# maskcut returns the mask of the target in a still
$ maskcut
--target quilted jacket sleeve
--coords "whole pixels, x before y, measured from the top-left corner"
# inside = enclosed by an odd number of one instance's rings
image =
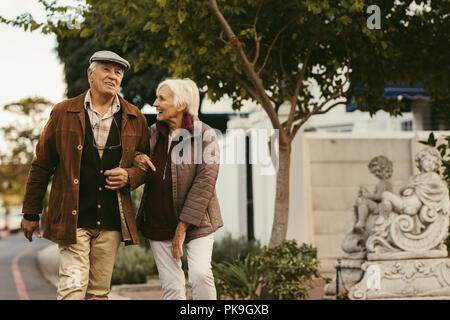
[[[207,208],[210,201],[214,195],[219,169],[219,149],[217,141],[217,137],[213,129],[209,129],[203,133],[202,152],[202,160],[200,164],[196,164],[196,173],[190,189],[187,195],[182,209],[179,218],[182,221],[193,225],[199,227],[203,218],[206,213]]]

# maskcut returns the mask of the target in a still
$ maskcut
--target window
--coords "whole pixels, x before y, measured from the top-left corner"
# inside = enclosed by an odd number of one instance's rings
[[[405,121],[401,122],[401,131],[412,131],[413,129],[413,121],[411,120],[407,120],[409,121]]]

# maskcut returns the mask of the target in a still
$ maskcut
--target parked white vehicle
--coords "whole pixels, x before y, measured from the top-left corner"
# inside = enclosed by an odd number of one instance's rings
[[[18,206],[9,208],[9,213],[6,218],[8,226],[8,230],[11,231],[19,231],[21,228],[21,222],[23,214],[22,213],[22,204]]]
[[[6,230],[7,228],[7,224],[5,215],[4,210],[0,210],[0,231]]]
[[[22,206],[15,206],[17,207],[12,207],[6,208],[4,207],[0,208],[0,230],[9,231],[16,232],[14,231],[19,231],[21,228],[22,213],[21,212]]]

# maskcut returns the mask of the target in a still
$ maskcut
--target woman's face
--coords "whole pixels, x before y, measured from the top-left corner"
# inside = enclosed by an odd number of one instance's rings
[[[154,106],[158,112],[157,119],[158,121],[167,122],[176,118],[178,113],[177,109],[174,105],[173,97],[173,93],[168,86],[164,85],[159,88],[157,92],[157,97],[154,103]]]

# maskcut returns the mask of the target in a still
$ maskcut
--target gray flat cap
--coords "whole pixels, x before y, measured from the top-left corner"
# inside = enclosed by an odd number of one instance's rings
[[[130,65],[128,61],[124,59],[112,51],[102,50],[103,51],[98,51],[94,53],[91,57],[89,61],[89,63],[91,63],[95,61],[103,61],[115,63],[123,67],[124,71],[128,71],[130,69]]]

